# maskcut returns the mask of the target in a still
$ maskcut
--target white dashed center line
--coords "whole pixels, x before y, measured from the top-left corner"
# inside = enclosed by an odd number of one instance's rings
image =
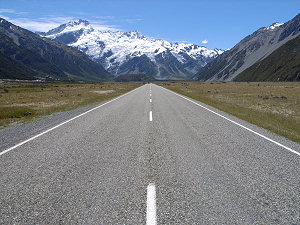
[[[149,116],[149,121],[152,121],[153,117],[152,119],[152,111],[150,111]]]
[[[156,191],[155,184],[151,183],[150,183],[147,188],[147,211],[146,216],[147,216],[146,220],[146,224],[149,225],[155,225],[157,224],[156,211]]]
[[[150,99],[150,104],[152,101],[152,99]]]

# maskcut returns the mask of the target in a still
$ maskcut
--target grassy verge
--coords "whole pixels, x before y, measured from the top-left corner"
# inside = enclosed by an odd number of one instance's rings
[[[0,127],[16,121],[33,118],[33,117],[45,115],[60,111],[70,110],[79,107],[94,103],[99,103],[114,98],[142,85],[142,83],[94,83],[90,84],[76,83],[48,83],[26,82],[12,82],[8,83],[0,83]]]
[[[247,121],[267,129],[280,135],[284,136],[293,141],[300,142],[300,83],[298,82],[291,83],[275,82],[254,82],[252,83],[242,82],[220,83],[186,82],[157,82],[157,84],[176,92],[200,101]]]

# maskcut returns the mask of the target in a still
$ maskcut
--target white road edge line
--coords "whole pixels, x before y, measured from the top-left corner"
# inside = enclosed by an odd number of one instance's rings
[[[84,115],[101,107],[114,101],[131,93],[144,86],[141,86],[133,90],[115,98],[111,100],[93,108],[72,118],[57,125],[45,131],[30,138],[11,147],[1,152],[0,151],[0,156],[22,145],[39,137],[57,128],[74,120]]]
[[[226,120],[227,120],[249,131],[271,142],[293,153],[299,156],[300,156],[300,153],[282,144],[267,137],[245,126],[230,119],[208,108],[198,103],[193,101],[188,98],[176,93],[165,88],[161,87],[162,88],[180,97],[185,99],[186,100],[191,102],[209,111],[210,112],[214,113],[214,114],[219,116]]]
[[[150,111],[149,116],[149,121],[152,121],[153,117],[152,119],[152,111]]]
[[[156,209],[156,190],[155,185],[154,183],[150,183],[147,188],[147,207],[146,220],[146,224],[149,225],[155,225],[157,224]]]

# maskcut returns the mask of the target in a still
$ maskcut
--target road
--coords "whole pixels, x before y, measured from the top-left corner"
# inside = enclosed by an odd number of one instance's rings
[[[88,112],[49,123],[40,122],[39,129],[28,129],[34,125],[30,123],[20,127],[16,126],[0,130],[0,182],[0,224],[147,224],[234,224],[300,224],[300,145],[206,105],[187,99],[154,84],[147,84],[129,93]]]

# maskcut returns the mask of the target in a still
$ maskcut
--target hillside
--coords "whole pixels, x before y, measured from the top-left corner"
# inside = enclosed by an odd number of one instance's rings
[[[111,76],[108,73],[102,66],[92,61],[83,53],[74,48],[53,41],[46,38],[42,38],[38,35],[20,27],[14,25],[4,19],[0,19],[0,78],[3,79],[46,79],[44,78],[59,80],[72,80],[95,81],[100,81],[110,79]]]
[[[198,73],[193,78],[193,80],[204,81],[231,81],[245,70],[257,62],[264,59],[277,49],[289,41],[297,37],[300,32],[300,14],[299,14],[291,20],[285,23],[274,23],[268,27],[263,27],[246,37],[231,49],[225,52],[209,63],[204,67],[200,69]]]
[[[300,81],[300,35],[298,37],[288,42],[276,50],[270,55],[266,58],[256,63],[244,71],[238,76],[236,77],[235,81]]]

